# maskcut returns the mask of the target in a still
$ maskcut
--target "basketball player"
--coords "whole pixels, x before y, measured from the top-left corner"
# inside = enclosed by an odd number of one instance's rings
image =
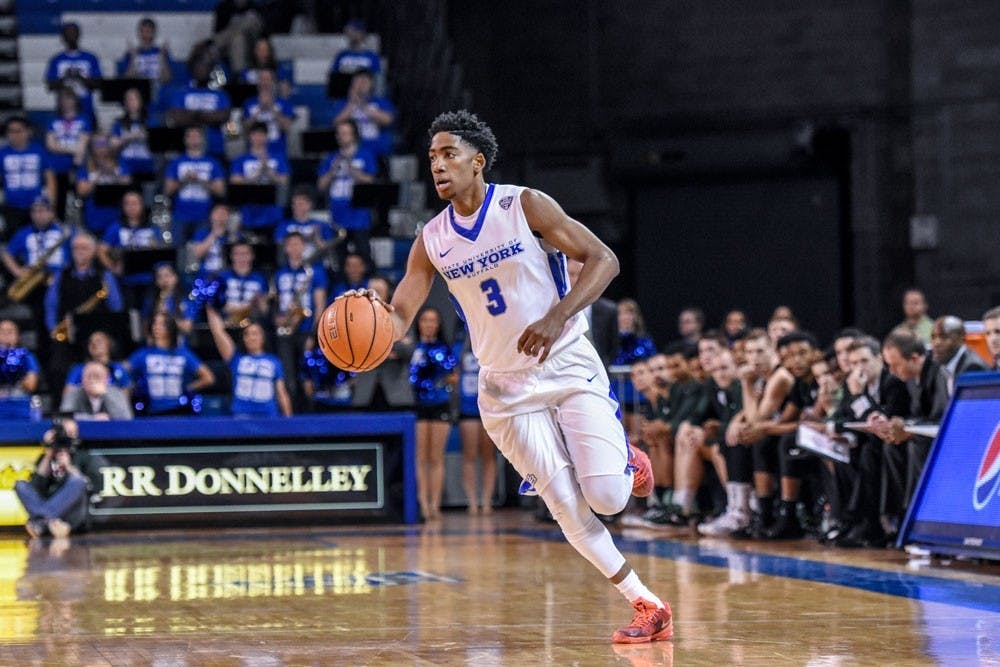
[[[430,127],[430,166],[437,194],[451,204],[425,226],[411,248],[405,275],[397,287],[390,306],[397,339],[404,337],[430,290],[435,271],[444,278],[469,328],[473,351],[481,364],[478,401],[483,422],[492,439],[523,477],[522,492],[540,494],[571,545],[604,574],[637,610],[631,623],[613,634],[615,643],[640,643],[672,637],[671,609],[641,582],[594,513],[613,515],[622,510],[631,494],[645,498],[653,489],[652,469],[646,455],[628,445],[606,371],[594,347],[583,335],[587,326],[580,311],[598,298],[618,272],[618,259],[591,231],[566,215],[556,202],[540,192],[518,186],[487,184],[483,177],[495,160],[498,145],[490,127],[465,110],[440,114]],[[584,263],[578,281],[570,290],[566,277],[566,256]],[[371,291],[359,291],[375,300]]]

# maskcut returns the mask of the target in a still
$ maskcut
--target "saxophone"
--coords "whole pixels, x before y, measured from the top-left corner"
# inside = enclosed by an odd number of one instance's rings
[[[56,324],[51,333],[52,339],[58,342],[73,342],[74,334],[72,330],[72,315],[89,313],[97,307],[99,303],[107,297],[108,293],[106,285],[102,283],[101,287],[89,298]]]
[[[305,274],[307,278],[294,292],[293,302],[288,312],[288,320],[286,325],[278,327],[277,332],[278,336],[288,336],[294,334],[297,330],[303,319],[312,315],[312,311],[307,307],[302,306],[302,298],[311,287],[313,275],[313,269],[308,263],[305,267]]]
[[[251,316],[253,309],[253,302],[249,302],[246,306],[230,310],[227,318],[225,324],[227,328],[247,328],[251,323]]]
[[[43,252],[41,256],[29,267],[24,275],[18,278],[8,287],[7,296],[13,301],[19,303],[29,296],[41,283],[47,281],[50,275],[46,265],[48,261],[62,246],[72,233],[64,228],[57,242]]]

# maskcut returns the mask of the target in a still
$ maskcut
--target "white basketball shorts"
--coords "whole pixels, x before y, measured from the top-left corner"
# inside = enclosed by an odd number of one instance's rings
[[[628,457],[627,440],[620,418],[619,405],[611,390],[608,375],[595,349],[585,337],[581,337],[540,365],[522,370],[506,372],[480,370],[478,401],[483,424],[496,445],[523,478],[521,493],[529,495],[543,491],[554,474],[566,466],[573,466],[576,478],[600,475],[616,475],[625,473]]]

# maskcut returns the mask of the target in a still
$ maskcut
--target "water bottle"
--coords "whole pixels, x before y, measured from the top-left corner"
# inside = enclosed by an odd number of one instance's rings
[[[29,417],[32,422],[40,422],[42,419],[42,401],[40,396],[36,395],[31,395],[29,403]]]

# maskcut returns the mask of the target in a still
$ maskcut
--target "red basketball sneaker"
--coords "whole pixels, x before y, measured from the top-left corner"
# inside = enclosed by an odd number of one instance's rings
[[[629,444],[628,469],[632,470],[633,478],[632,495],[641,498],[649,496],[652,492],[654,488],[654,482],[652,469],[650,461],[647,455],[641,450]]]
[[[639,598],[633,603],[636,613],[629,625],[616,631],[612,637],[613,643],[644,643],[656,640],[669,640],[673,634],[671,613],[669,604],[665,603],[665,607],[661,608],[643,598]]]

